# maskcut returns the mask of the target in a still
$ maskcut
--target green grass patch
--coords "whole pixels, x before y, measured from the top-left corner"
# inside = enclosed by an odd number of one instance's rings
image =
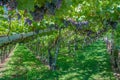
[[[99,41],[89,46],[87,46],[83,49],[78,50],[74,53],[76,53],[76,56],[73,57],[68,55],[71,55],[67,53],[66,50],[62,49],[63,52],[60,53],[58,57],[57,64],[57,70],[55,71],[50,71],[47,66],[42,64],[41,62],[37,60],[33,54],[24,46],[18,46],[14,53],[14,55],[10,58],[12,59],[8,62],[8,66],[7,68],[3,73],[4,75],[0,80],[115,80],[114,76],[113,75],[113,71],[112,73],[111,66],[109,56],[107,53],[106,49],[105,48],[105,44],[101,41]],[[65,54],[62,54],[63,53]]]

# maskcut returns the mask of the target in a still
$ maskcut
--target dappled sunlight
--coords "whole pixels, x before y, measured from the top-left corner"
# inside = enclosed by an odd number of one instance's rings
[[[89,47],[95,46],[96,43],[93,43],[95,44],[89,46],[84,49],[76,51],[77,53],[77,55],[73,57],[71,57],[68,55],[64,56],[65,54],[69,54],[65,52],[63,56],[62,52],[59,55],[57,63],[57,70],[55,71],[50,71],[47,66],[48,65],[44,65],[37,59],[35,57],[29,50],[22,45],[19,45],[15,51],[14,55],[12,56],[10,61],[8,63],[9,67],[8,68],[5,72],[3,72],[4,75],[2,79],[5,80],[5,79],[24,80],[28,79],[29,80],[34,80],[38,79],[43,80],[57,80],[55,79],[64,80],[97,80],[98,78],[101,80],[115,80],[112,74],[111,66],[109,60],[109,56],[106,52],[106,50],[102,47],[104,47],[104,43],[102,42],[97,42],[96,48],[94,48],[90,49]]]

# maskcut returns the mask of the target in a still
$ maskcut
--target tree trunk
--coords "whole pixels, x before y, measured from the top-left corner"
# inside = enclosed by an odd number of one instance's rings
[[[58,44],[56,45],[55,56],[53,66],[53,70],[56,70],[56,64],[59,51],[59,48],[60,44],[58,39]]]
[[[51,71],[52,69],[53,58],[51,53],[51,49],[48,49],[48,53],[49,59],[49,65]]]

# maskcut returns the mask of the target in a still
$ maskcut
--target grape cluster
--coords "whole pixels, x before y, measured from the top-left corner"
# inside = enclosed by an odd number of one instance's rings
[[[52,3],[46,3],[45,7],[46,9],[46,13],[49,15],[55,15],[55,5]]]
[[[8,11],[13,10],[17,8],[17,4],[16,0],[0,0],[0,5],[3,6],[4,14],[4,18],[8,18],[8,16],[9,18]],[[9,20],[10,19],[8,19],[8,20]]]
[[[46,10],[48,15],[55,15],[55,10],[60,8],[62,4],[62,0],[52,0],[52,2],[50,3],[46,3],[45,6]]]
[[[77,22],[72,19],[68,19],[70,20],[63,20],[63,22],[66,27],[70,25],[71,25],[75,26],[77,30],[81,30],[84,25],[88,26],[88,21]]]
[[[55,10],[60,8],[61,4],[62,4],[62,0],[52,0],[51,2],[47,2],[47,3],[40,7],[36,5],[35,5],[34,9],[35,7],[34,11],[30,11],[30,12],[32,16],[34,21],[38,22],[42,20],[44,18],[44,14],[53,15],[55,15]],[[15,0],[0,0],[0,5],[4,7],[4,11],[5,15],[7,15],[8,18],[8,11],[12,10],[17,9],[17,1]],[[17,14],[16,14],[18,18],[19,21],[21,17],[21,16],[17,11]],[[30,23],[28,19],[26,20],[25,21],[25,25],[27,22]]]
[[[53,15],[55,15],[55,10],[60,8],[62,3],[62,0],[53,0],[52,2],[48,2],[44,5],[40,7],[39,8],[36,4],[34,8],[36,9],[32,12],[31,10],[30,12],[33,17],[33,20],[39,22],[37,21],[41,21],[44,17],[44,14]]]
[[[60,8],[62,4],[62,0],[56,0],[56,4],[55,2],[56,6],[56,8],[59,9]]]
[[[12,10],[16,9],[17,5],[17,4],[16,0],[0,0],[0,5],[2,6],[6,5],[6,6],[8,10]]]
[[[13,10],[17,8],[17,4],[16,0],[9,0],[8,3],[8,10]]]
[[[40,8],[37,6],[35,6],[35,10],[32,12],[31,10],[30,12],[33,17],[33,20],[36,21],[41,21],[44,17],[45,10],[44,6],[40,7]]]
[[[8,3],[8,0],[0,0],[0,5],[2,6]]]

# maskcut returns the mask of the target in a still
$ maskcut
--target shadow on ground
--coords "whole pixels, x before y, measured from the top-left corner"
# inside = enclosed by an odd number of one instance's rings
[[[97,42],[92,45],[88,46],[81,50],[76,51],[77,55],[74,57],[66,56],[64,51],[64,54],[60,53],[58,57],[59,57],[57,63],[57,71],[50,71],[47,66],[44,65],[40,63],[30,51],[23,46],[18,46],[14,54],[9,62],[6,70],[2,72],[4,75],[0,80],[115,80],[115,79],[112,74],[111,68],[109,60],[109,56],[106,52],[105,46],[103,42],[99,41],[101,42]]]

